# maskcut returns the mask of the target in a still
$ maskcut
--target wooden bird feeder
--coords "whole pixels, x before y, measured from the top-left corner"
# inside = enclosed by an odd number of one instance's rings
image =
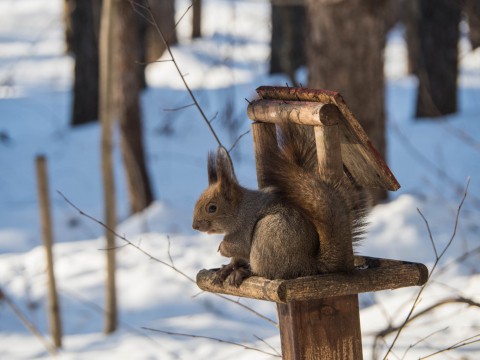
[[[279,320],[283,360],[313,359],[324,360],[334,359],[343,360],[357,360],[363,358],[359,315],[358,293],[422,285],[427,281],[428,269],[422,264],[402,261],[355,256],[355,269],[352,274],[331,273],[286,280],[271,280],[254,276],[247,279],[238,287],[225,284],[219,286],[213,284],[215,270],[201,270],[197,276],[197,283],[201,290],[276,302]],[[275,132],[268,129],[277,123],[289,121],[314,127],[320,177],[331,179],[347,176],[354,184],[367,188],[379,188],[394,191],[401,187],[338,92],[298,88],[262,86],[256,90],[260,98],[249,104],[248,115],[253,122],[252,127],[257,174],[260,189],[265,158],[264,150],[267,144],[276,143]]]

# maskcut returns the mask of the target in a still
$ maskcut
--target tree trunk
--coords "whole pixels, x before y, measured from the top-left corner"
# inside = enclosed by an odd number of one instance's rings
[[[115,186],[113,169],[112,146],[112,129],[114,124],[115,114],[114,93],[115,85],[114,81],[115,77],[114,56],[113,50],[114,40],[114,25],[116,21],[116,10],[119,0],[104,0],[102,12],[100,40],[100,105],[99,110],[102,129],[101,146],[102,168],[104,195],[105,220],[106,228],[105,234],[106,240],[106,288],[105,311],[105,325],[104,332],[108,334],[116,330],[117,324],[116,282],[115,273],[116,263],[115,254],[115,236],[109,229],[115,230],[116,224],[116,213]]]
[[[464,8],[468,19],[469,27],[470,33],[469,31],[469,36],[473,50],[480,47],[480,1],[476,0],[465,0]]]
[[[153,18],[165,37],[169,45],[177,44],[177,40],[175,24],[175,0],[145,0],[149,5]],[[166,49],[166,48],[155,26],[148,24],[146,31],[146,62],[152,62],[158,60]]]
[[[72,22],[71,24],[72,17],[71,13],[73,10],[71,5],[73,5],[71,0],[64,0],[63,3],[63,14],[64,30],[65,48],[65,52],[68,53],[72,52]]]
[[[125,167],[131,212],[136,213],[142,211],[153,201],[153,196],[145,160],[141,119],[141,111],[139,102],[141,86],[137,73],[137,57],[141,45],[137,38],[139,24],[138,17],[128,1],[119,1],[118,24],[116,28],[116,56],[118,81],[117,108],[120,125],[122,153]]]
[[[69,0],[68,7],[70,14],[70,24],[71,28],[70,33],[67,27],[67,46],[69,46],[75,58],[73,104],[71,123],[73,126],[98,120],[99,74],[99,61],[98,38],[100,22],[101,0]]]
[[[192,4],[193,5],[192,28],[192,38],[200,38],[201,36],[201,24],[202,4],[202,0],[194,0]]]
[[[272,5],[271,19],[272,23],[270,73],[284,73],[288,75],[293,86],[296,86],[295,71],[306,63],[305,44],[306,32],[306,9],[304,5]]]
[[[329,89],[340,92],[348,105],[357,117],[376,148],[384,159],[386,154],[383,55],[385,39],[384,1],[376,2],[357,0],[330,3],[326,1],[307,0],[307,11],[310,31],[307,46],[307,64],[309,71],[309,87]],[[386,198],[386,192],[382,190],[373,194],[376,201]]]
[[[458,50],[460,11],[460,5],[455,0],[438,0],[433,2],[429,0],[417,0],[411,8],[419,14],[414,16],[415,23],[413,30],[418,32],[412,35],[418,39],[418,49],[414,50],[418,57],[412,60],[416,62],[413,67],[418,78],[419,82],[417,97],[416,117],[435,117],[450,114],[457,111],[457,87],[458,65]]]

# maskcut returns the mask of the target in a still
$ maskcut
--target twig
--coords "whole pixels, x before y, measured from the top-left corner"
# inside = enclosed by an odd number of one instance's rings
[[[419,360],[421,360],[429,358],[444,352],[456,349],[473,344],[474,343],[480,342],[480,334],[477,334],[471,337],[460,341],[448,347],[435,352],[424,357],[419,358]]]
[[[470,178],[468,178],[466,186],[463,195],[462,199],[458,207],[455,219],[454,227],[452,235],[450,239],[440,254],[436,255],[436,259],[430,272],[427,279],[426,283],[422,286],[417,295],[409,312],[407,316],[401,325],[397,328],[397,332],[394,338],[383,359],[386,360],[388,356],[391,352],[397,341],[401,333],[405,327],[410,321],[423,292],[427,286],[439,262],[446,252],[452,243],[457,231],[460,213],[468,193],[468,190],[470,182]],[[422,216],[425,220],[425,221],[429,235],[431,232],[428,222],[422,214]],[[421,214],[420,210],[418,210],[420,213]]]
[[[419,344],[425,341],[429,338],[441,332],[443,332],[450,328],[448,326],[444,328],[436,331],[422,338],[409,346],[405,351],[401,359],[403,360],[409,351],[410,350]]]
[[[7,305],[11,308],[14,313],[21,321],[30,332],[39,339],[46,349],[51,355],[57,355],[57,351],[55,347],[46,339],[32,322],[28,320],[28,319],[10,297],[0,288],[0,301],[2,300],[6,302]]]
[[[277,349],[276,349],[270,344],[263,339],[258,336],[254,334],[253,336],[258,340],[265,344],[267,346],[273,351],[280,357],[281,357],[281,353],[278,352]]]
[[[156,261],[170,268],[178,273],[190,281],[195,282],[195,280],[185,273],[177,268],[158,258],[153,256],[144,250],[140,247],[133,243],[124,236],[122,236],[102,222],[88,214],[84,212],[75,205],[61,192],[57,190],[57,193],[71,206],[80,213],[80,215],[84,216],[95,222],[110,232],[118,238],[126,242],[126,245],[129,245],[141,252],[152,260]]]
[[[137,245],[133,243],[124,236],[120,235],[114,230],[110,228],[105,224],[99,220],[88,214],[84,212],[80,209],[74,204],[61,192],[57,190],[57,193],[71,206],[82,215],[93,221],[105,229],[110,232],[118,238],[122,240],[142,253],[152,260],[157,262],[168,267],[184,277],[191,282],[196,283],[194,279],[176,267],[150,254]],[[249,311],[255,315],[271,323],[275,326],[279,326],[276,322],[269,318],[259,313],[253,309],[239,302],[217,293],[211,293],[214,295],[232,303],[236,304],[241,307]]]
[[[59,290],[62,294],[62,295],[70,298],[98,313],[102,314],[106,314],[108,311],[104,308],[96,303],[86,298],[79,293],[68,289],[63,288],[59,288]],[[155,338],[151,336],[146,333],[141,331],[136,327],[124,321],[120,320],[119,322],[121,326],[141,336],[155,345],[158,346],[175,358],[180,358],[176,354],[169,351],[163,348],[162,344],[158,342]]]
[[[467,251],[458,257],[452,260],[444,265],[440,268],[438,269],[437,274],[445,272],[448,268],[461,262],[463,262],[470,257],[480,253],[480,245],[476,247]]]
[[[416,148],[408,137],[401,131],[399,127],[395,121],[388,122],[392,125],[392,129],[397,136],[403,144],[405,149],[407,149],[413,156],[417,162],[433,170],[434,173],[436,173],[438,178],[448,184],[454,189],[456,193],[461,194],[463,191],[463,187],[443,169],[434,162],[430,160],[427,156]],[[470,200],[474,203],[476,207],[480,207],[480,198],[474,195],[470,195]]]
[[[251,347],[247,345],[242,344],[231,341],[221,339],[213,337],[207,336],[190,334],[173,332],[156,329],[146,327],[142,327],[142,329],[148,330],[165,334],[170,335],[187,337],[205,339],[216,341],[222,343],[238,346],[243,348],[247,350],[251,350],[263,353],[264,354],[276,357],[281,357],[280,355],[273,353],[268,352],[257,348]]]
[[[241,138],[250,133],[250,130],[249,130],[245,132],[239,136],[238,137],[228,151],[230,153],[236,146],[241,139]]]
[[[436,261],[438,258],[438,254],[435,243],[433,237],[432,233],[427,220],[421,211],[417,208],[417,211],[423,220],[426,226],[429,236],[430,241],[434,251]]]
[[[462,297],[457,297],[451,298],[444,299],[426,308],[414,315],[409,319],[409,323],[428,313],[437,308],[445,305],[454,303],[465,304],[476,307],[480,308],[480,303],[477,302],[471,299],[466,298]],[[399,330],[403,324],[395,327],[389,327],[378,333],[378,337],[384,337],[394,332]]]
[[[199,104],[196,98],[191,89],[186,81],[185,77],[180,69],[178,64],[173,54],[170,46],[165,36],[159,26],[156,20],[153,16],[149,4],[145,5],[141,5],[130,0],[132,7],[137,13],[148,21],[154,27],[161,39],[174,65],[176,70],[182,81],[184,86],[191,98],[195,106],[198,110],[205,123],[209,129],[217,143],[219,147],[225,148],[222,144],[216,133],[207,118],[203,110]],[[150,19],[136,9],[136,5],[147,10],[150,16]],[[186,10],[188,11],[191,7]]]
[[[171,245],[170,237],[168,234],[167,237],[168,245],[167,252],[170,262],[173,267],[175,267],[173,259],[171,255],[170,249]]]
[[[185,109],[196,105],[192,103],[193,104],[190,104],[182,106],[175,108],[166,108],[162,110],[168,112],[173,112]]]

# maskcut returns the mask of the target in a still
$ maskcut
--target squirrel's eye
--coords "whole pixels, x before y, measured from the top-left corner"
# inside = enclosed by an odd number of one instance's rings
[[[207,208],[207,212],[210,213],[215,213],[217,210],[217,206],[214,204],[209,204]]]

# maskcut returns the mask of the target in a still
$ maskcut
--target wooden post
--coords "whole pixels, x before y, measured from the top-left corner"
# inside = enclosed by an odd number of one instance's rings
[[[117,8],[117,2],[113,0],[104,0],[103,2],[100,37],[100,105],[99,112],[102,129],[101,144],[102,175],[103,179],[105,220],[106,228],[105,232],[106,242],[106,285],[105,308],[105,322],[104,333],[109,334],[116,330],[117,326],[116,278],[115,277],[116,262],[115,255],[115,236],[111,230],[116,228],[116,213],[115,186],[113,169],[112,138],[112,130],[114,122],[114,63],[113,51],[114,37],[114,27],[115,15]]]
[[[58,298],[56,288],[54,272],[53,255],[52,249],[53,241],[50,204],[46,160],[45,156],[37,156],[36,161],[36,169],[37,173],[39,206],[41,218],[42,237],[46,253],[47,265],[49,308],[49,324],[54,346],[59,349],[62,345],[62,329]]]

